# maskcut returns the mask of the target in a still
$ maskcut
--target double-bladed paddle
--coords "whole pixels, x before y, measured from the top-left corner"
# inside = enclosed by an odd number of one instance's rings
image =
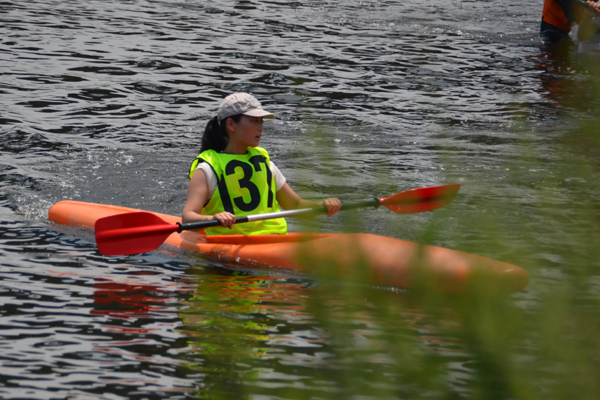
[[[104,255],[124,255],[141,253],[151,251],[159,247],[172,233],[187,230],[197,230],[220,225],[219,220],[213,220],[180,224],[169,224],[156,215],[149,212],[134,212],[105,217],[96,221],[95,228],[95,234],[99,252]],[[350,202],[342,204],[341,210],[384,206],[396,213],[408,214],[430,211],[443,207],[452,201],[458,193],[461,184],[455,184],[413,189],[397,193],[389,197],[356,202]],[[327,213],[327,207],[320,207],[290,210],[278,212],[237,217],[235,223],[240,223],[263,220],[306,214],[313,214]]]

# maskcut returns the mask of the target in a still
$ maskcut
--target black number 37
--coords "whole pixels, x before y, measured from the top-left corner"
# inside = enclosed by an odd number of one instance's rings
[[[239,181],[239,187],[247,189],[250,195],[250,200],[247,204],[241,195],[232,199],[236,206],[241,210],[245,212],[249,212],[256,209],[260,205],[261,199],[260,189],[251,180],[255,170],[257,173],[262,171],[261,163],[264,164],[267,174],[267,183],[269,188],[268,195],[268,203],[267,205],[269,208],[273,206],[274,193],[271,189],[272,173],[270,169],[266,164],[266,160],[264,156],[254,156],[248,161],[253,165],[237,160],[233,160],[228,163],[225,169],[225,174],[230,175],[234,174],[237,168],[241,168],[243,172],[243,177]]]

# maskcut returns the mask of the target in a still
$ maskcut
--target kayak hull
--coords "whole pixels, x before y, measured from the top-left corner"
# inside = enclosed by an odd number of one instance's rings
[[[256,268],[272,267],[306,273],[333,279],[348,279],[380,285],[407,288],[430,286],[452,293],[462,293],[476,277],[484,276],[493,280],[512,291],[520,291],[528,285],[529,274],[518,266],[454,250],[370,234],[314,234],[292,233],[287,235],[209,236],[200,231],[185,231],[181,233],[174,232],[166,239],[165,243],[200,254],[207,258],[224,263]],[[61,201],[52,206],[49,212],[49,219],[57,224],[93,228],[98,219],[113,215],[142,211],[132,208],[73,201]],[[171,225],[181,221],[179,217],[158,213],[153,213]]]

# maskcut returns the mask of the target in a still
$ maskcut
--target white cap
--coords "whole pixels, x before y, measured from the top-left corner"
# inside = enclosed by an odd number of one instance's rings
[[[217,115],[219,122],[228,117],[240,114],[253,117],[276,118],[274,114],[268,112],[263,109],[259,101],[252,95],[245,93],[234,93],[227,96],[222,102],[219,108]]]

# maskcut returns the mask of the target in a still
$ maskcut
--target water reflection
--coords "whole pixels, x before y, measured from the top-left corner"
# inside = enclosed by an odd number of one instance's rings
[[[95,309],[91,311],[92,314],[107,315],[114,318],[124,318],[126,319],[139,317],[140,315],[147,316],[151,314],[160,314],[169,313],[174,310],[164,305],[165,303],[174,302],[177,294],[162,285],[158,286],[145,284],[134,279],[130,279],[126,278],[121,281],[112,281],[108,278],[96,278],[97,283],[94,283],[95,292],[93,297],[94,301]]]
[[[274,378],[281,387],[305,384],[309,376],[300,376],[292,371],[297,367],[319,368],[327,366],[326,334],[316,325],[313,317],[306,312],[306,302],[310,294],[312,282],[303,280],[272,276],[255,276],[236,273],[232,276],[197,275],[195,281],[199,287],[196,296],[188,302],[189,309],[180,313],[185,323],[180,331],[188,336],[193,349],[204,361],[196,367],[204,376],[204,386],[199,392],[200,396],[210,395],[216,398],[246,398],[249,394],[248,385],[271,386]]]
[[[186,393],[194,382],[186,377],[180,353],[187,350],[187,344],[176,331],[181,324],[176,311],[180,296],[185,296],[186,288],[163,272],[159,274],[131,265],[117,265],[95,264],[96,256],[90,253],[84,240],[71,241],[67,247],[59,241],[60,236],[53,231],[28,229],[31,236],[11,234],[11,230],[1,226],[0,236],[4,245],[3,259],[12,259],[12,266],[4,263],[0,272],[1,324],[0,357],[3,366],[2,379],[4,383],[2,397],[11,397],[46,398],[49,391],[62,398],[96,396],[103,398],[105,392],[134,397],[152,393],[175,398]]]
[[[540,93],[554,104],[556,108],[545,110],[547,114],[561,116],[565,121],[565,130],[572,130],[575,126],[571,123],[567,122],[569,113],[575,112],[578,117],[586,119],[590,116],[589,111],[598,107],[598,100],[594,90],[594,81],[600,71],[600,64],[595,56],[587,54],[579,54],[576,45],[569,40],[563,40],[556,44],[546,44],[542,42],[540,46],[540,52],[535,57],[536,68],[540,70]],[[561,112],[568,110],[563,117]]]
[[[411,393],[412,389],[404,383],[411,363],[420,360],[418,355],[422,349],[441,365],[452,359],[446,367],[452,372],[454,391],[465,391],[474,370],[463,365],[470,360],[463,341],[441,335],[442,330],[452,330],[452,321],[444,329],[418,306],[412,306],[402,294],[383,291],[377,288],[345,286],[341,284],[316,283],[303,279],[233,273],[228,276],[215,276],[196,271],[197,294],[186,303],[189,308],[179,313],[185,323],[179,331],[187,336],[193,350],[202,360],[195,368],[203,377],[203,386],[198,395],[219,398],[249,398],[256,390],[269,396],[296,397],[327,397],[334,393],[360,395]],[[420,391],[435,393],[436,389],[420,387]],[[353,376],[360,365],[361,378]],[[346,380],[359,378],[355,383]]]

